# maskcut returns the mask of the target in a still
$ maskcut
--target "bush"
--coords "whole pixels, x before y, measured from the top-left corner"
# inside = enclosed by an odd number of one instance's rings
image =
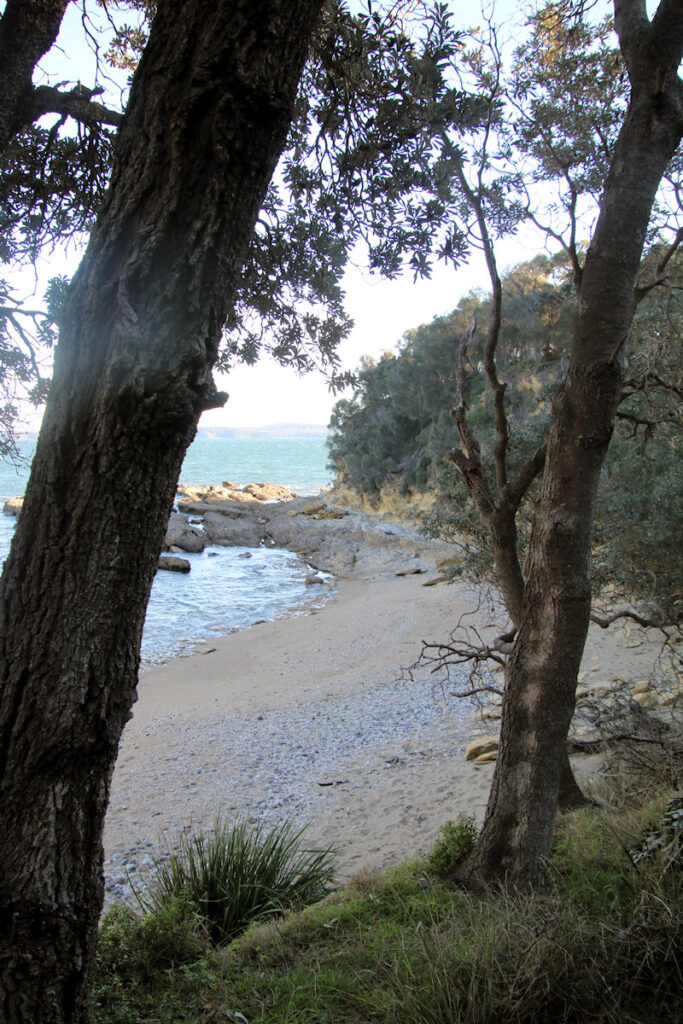
[[[252,831],[244,824],[230,825],[218,819],[210,835],[198,834],[180,835],[178,850],[156,864],[155,878],[148,890],[139,896],[141,907],[147,913],[158,914],[175,903],[184,906],[188,916],[201,922],[212,942],[219,945],[228,942],[254,921],[281,914],[286,909],[317,902],[331,891],[334,874],[332,850],[304,850],[299,843],[304,830],[296,830],[288,822],[268,832],[261,825]]]
[[[476,842],[478,834],[478,830],[474,817],[460,814],[457,822],[450,821],[440,828],[441,838],[437,840],[429,856],[427,864],[429,872],[441,877],[447,877],[467,858],[472,851]]]

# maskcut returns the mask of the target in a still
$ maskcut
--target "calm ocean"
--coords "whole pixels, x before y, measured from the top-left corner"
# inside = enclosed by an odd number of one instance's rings
[[[299,559],[287,551],[252,548],[250,558],[239,558],[247,549],[212,546],[201,553],[186,555],[193,567],[188,575],[162,572],[155,577],[145,624],[142,649],[143,664],[165,661],[190,650],[197,643],[265,619],[273,619],[320,600],[320,588],[307,587],[304,581],[309,568]],[[207,439],[201,438],[194,442],[188,452],[180,476],[181,482],[197,484],[219,484],[226,480],[242,484],[254,481],[280,483],[300,493],[313,493],[331,482],[331,473],[326,467],[327,451],[322,439]],[[35,442],[26,441],[21,444],[26,463],[17,470],[11,463],[0,461],[0,509],[8,497],[23,494]],[[16,520],[0,513],[0,563],[6,558]]]

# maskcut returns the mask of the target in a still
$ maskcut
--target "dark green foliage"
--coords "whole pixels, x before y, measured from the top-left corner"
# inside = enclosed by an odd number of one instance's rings
[[[86,128],[80,126],[71,134],[61,134],[65,119],[55,116],[51,128],[32,126],[15,138],[0,156],[0,262],[35,261],[43,249],[53,247],[89,230],[99,207],[108,181],[113,149],[114,130],[94,124]]]
[[[251,829],[243,824],[232,825],[218,820],[210,834],[181,834],[177,851],[157,863],[154,880],[139,900],[147,913],[167,912],[177,904],[185,906],[188,913],[201,924],[215,944],[228,942],[254,921],[282,914],[284,910],[318,901],[331,891],[334,874],[332,850],[306,850],[300,845],[303,832],[286,823],[270,831],[261,826]]]
[[[457,822],[450,821],[441,827],[440,837],[434,845],[427,861],[427,867],[431,872],[440,877],[448,877],[467,858],[474,848],[479,831],[475,819],[471,816],[460,814]]]
[[[338,402],[332,414],[329,444],[331,465],[351,487],[371,494],[378,492],[386,480],[400,473],[405,486],[432,487],[441,479],[448,487],[455,479],[453,473],[444,472],[444,455],[460,441],[449,412],[455,400],[455,364],[460,337],[474,315],[479,325],[469,352],[468,402],[471,422],[485,439],[493,437],[493,413],[490,395],[480,369],[490,307],[490,297],[475,291],[464,298],[453,313],[406,333],[396,356],[387,353],[377,364],[366,362],[357,373],[358,381],[352,399]],[[548,421],[550,389],[562,372],[568,341],[564,328],[571,318],[571,294],[562,260],[539,256],[509,272],[504,281],[505,311],[499,365],[507,371],[510,419],[516,426],[510,449],[512,467],[532,451]]]

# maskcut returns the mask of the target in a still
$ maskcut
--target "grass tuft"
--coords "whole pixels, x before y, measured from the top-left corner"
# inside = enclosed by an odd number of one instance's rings
[[[219,945],[229,942],[252,922],[282,914],[286,910],[319,901],[331,891],[334,877],[334,858],[331,850],[309,850],[302,848],[301,841],[304,830],[296,830],[288,821],[269,831],[261,826],[251,830],[246,824],[232,825],[218,819],[211,833],[181,834],[178,849],[156,864],[154,881],[145,893],[139,895],[140,906],[148,916],[166,912],[168,908],[178,904],[187,908],[187,915],[199,921],[213,943]]]

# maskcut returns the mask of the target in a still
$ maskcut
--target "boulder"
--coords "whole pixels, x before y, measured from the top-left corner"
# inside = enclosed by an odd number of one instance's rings
[[[324,578],[317,574],[310,574],[305,577],[305,585],[313,585],[324,584],[325,582]]]
[[[264,539],[264,532],[263,525],[250,509],[244,506],[234,506],[229,509],[216,509],[207,511],[204,520],[204,529],[211,542],[227,546],[254,547],[259,547]]]
[[[4,514],[10,516],[18,516],[23,506],[24,497],[22,496],[6,499],[3,509]]]
[[[190,562],[183,558],[171,555],[161,555],[159,559],[159,569],[183,573],[189,573],[191,569]]]
[[[202,528],[190,524],[186,515],[179,513],[171,513],[163,547],[168,550],[172,548],[190,552],[202,552],[209,542],[207,535]]]

